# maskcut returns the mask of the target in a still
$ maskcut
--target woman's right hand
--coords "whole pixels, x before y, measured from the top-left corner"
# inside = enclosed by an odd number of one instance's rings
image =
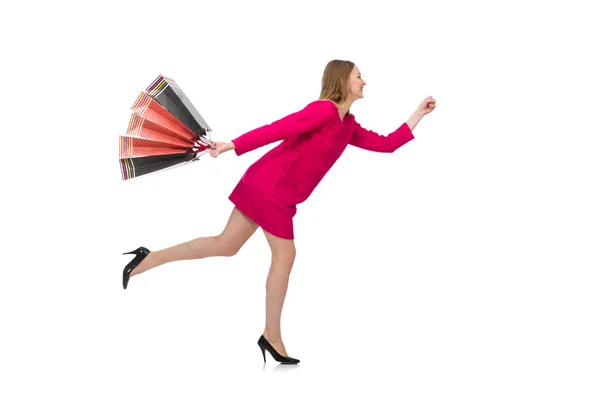
[[[235,149],[234,144],[231,142],[216,142],[211,140],[210,142],[214,147],[215,148],[210,150],[210,155],[214,158],[218,157],[221,154],[230,150],[231,150]]]

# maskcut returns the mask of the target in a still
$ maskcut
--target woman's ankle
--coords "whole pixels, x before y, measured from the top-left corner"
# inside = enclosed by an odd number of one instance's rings
[[[263,335],[268,341],[272,343],[281,341],[281,334],[278,332],[273,332],[266,330],[263,333]]]

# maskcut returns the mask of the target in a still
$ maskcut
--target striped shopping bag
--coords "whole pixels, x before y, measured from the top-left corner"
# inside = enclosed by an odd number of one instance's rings
[[[211,129],[191,102],[175,81],[160,74],[138,97],[130,109],[132,113],[126,132],[119,136],[119,159],[122,180],[126,180],[190,163],[197,160],[213,147],[210,136]]]

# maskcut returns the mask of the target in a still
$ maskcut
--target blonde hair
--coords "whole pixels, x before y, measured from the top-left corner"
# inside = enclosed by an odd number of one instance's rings
[[[321,82],[321,90],[319,99],[325,99],[333,101],[338,106],[344,104],[348,98],[348,81],[355,64],[351,61],[335,59],[329,62],[326,66],[324,70]]]

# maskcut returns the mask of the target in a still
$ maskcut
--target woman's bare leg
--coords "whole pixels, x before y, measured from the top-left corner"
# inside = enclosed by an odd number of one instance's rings
[[[221,234],[215,236],[201,237],[161,250],[153,251],[131,272],[130,277],[166,263],[181,260],[188,260],[219,256],[234,256],[258,228],[257,224],[234,207],[227,224]]]
[[[284,356],[288,356],[282,340],[280,323],[283,304],[286,296],[289,278],[295,258],[296,253],[294,241],[280,238],[264,231],[272,252],[272,261],[268,276],[266,283],[266,325],[263,335],[280,354]]]

